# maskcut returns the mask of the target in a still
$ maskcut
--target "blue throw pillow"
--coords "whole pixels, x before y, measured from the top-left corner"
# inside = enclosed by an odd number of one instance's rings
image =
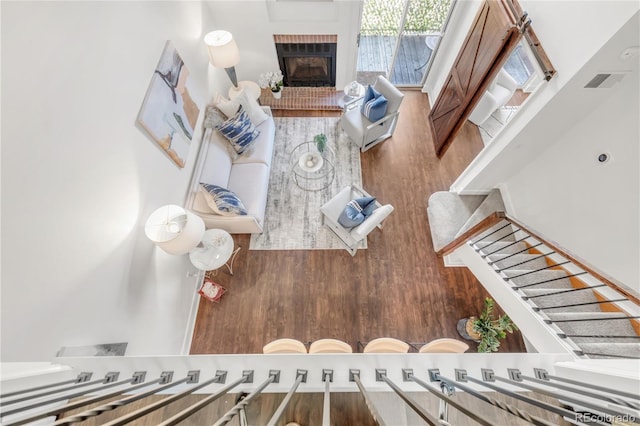
[[[388,102],[383,95],[380,95],[374,99],[372,99],[365,103],[363,103],[362,114],[368,119],[372,122],[376,122],[384,117],[387,111]]]
[[[228,216],[247,215],[247,211],[241,201],[234,192],[216,185],[203,183],[200,183],[203,194],[207,203],[212,210],[219,215]]]
[[[244,154],[252,145],[260,133],[251,122],[246,112],[241,108],[236,115],[220,124],[215,126],[228,140],[236,152],[240,155]]]
[[[365,93],[362,99],[361,111],[364,115],[364,112],[365,104],[370,101],[380,96],[381,94],[374,89],[371,85],[368,85],[365,91]]]
[[[375,198],[371,197],[362,197],[350,201],[341,214],[338,219],[339,224],[346,228],[351,228],[360,224],[372,213],[375,208]]]

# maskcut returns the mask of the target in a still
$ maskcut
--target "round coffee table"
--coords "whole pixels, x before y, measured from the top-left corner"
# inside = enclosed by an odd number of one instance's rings
[[[317,150],[316,143],[312,141],[308,141],[300,144],[294,148],[290,154],[290,165],[292,173],[292,178],[298,187],[306,191],[318,191],[326,188],[331,185],[335,176],[334,155],[328,144],[322,154]]]

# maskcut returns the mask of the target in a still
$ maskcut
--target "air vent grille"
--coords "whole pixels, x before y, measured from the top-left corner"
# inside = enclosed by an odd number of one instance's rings
[[[624,76],[624,73],[599,73],[594,76],[583,88],[609,88],[613,87],[616,83],[620,82]]]

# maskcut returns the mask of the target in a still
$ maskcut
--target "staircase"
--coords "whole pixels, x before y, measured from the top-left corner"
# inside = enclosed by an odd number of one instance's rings
[[[478,256],[486,263],[484,271],[471,269],[491,294],[493,289],[486,286],[486,266],[490,266],[494,279],[513,291],[509,296],[518,298],[518,304],[498,300],[502,308],[513,318],[519,316],[526,324],[516,322],[526,338],[527,321],[523,314],[523,309],[530,313],[530,318],[542,324],[548,333],[561,340],[565,348],[581,358],[627,358],[640,359],[640,309],[636,297],[569,255],[540,238],[520,224],[498,212],[503,205],[498,192],[494,191],[480,201],[477,196],[460,196],[450,193],[435,193],[429,200],[429,216],[434,247],[442,254],[464,244],[474,250],[455,251],[459,257],[461,252]],[[457,212],[449,213],[449,218],[442,219],[444,206],[460,208]],[[461,228],[453,233],[453,224],[461,224]],[[489,219],[494,218],[492,224],[484,225]]]
[[[504,211],[505,207],[501,196],[498,190],[494,190],[487,195],[465,195],[461,196],[451,192],[442,191],[432,194],[428,201],[427,213],[431,230],[432,243],[435,251],[439,252],[493,212]],[[453,255],[447,255],[445,259],[446,266],[462,266]]]

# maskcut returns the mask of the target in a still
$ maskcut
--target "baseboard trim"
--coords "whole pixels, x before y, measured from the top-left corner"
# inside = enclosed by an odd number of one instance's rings
[[[466,267],[466,266],[462,260],[456,255],[454,250],[454,252],[453,253],[443,256],[443,259],[445,267]]]
[[[204,278],[204,271],[199,271],[196,277],[192,303],[188,317],[185,332],[185,336],[182,344],[181,355],[189,355],[192,341],[195,329],[195,324],[199,307],[200,297],[198,290]]]

